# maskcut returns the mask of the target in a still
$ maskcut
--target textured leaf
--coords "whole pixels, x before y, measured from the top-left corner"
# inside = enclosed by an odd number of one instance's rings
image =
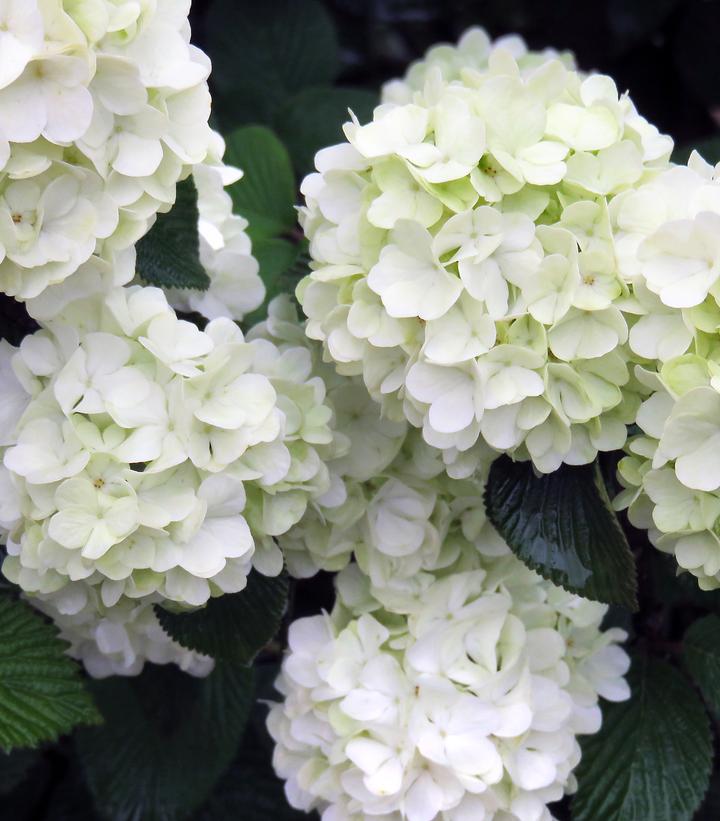
[[[249,664],[262,647],[277,633],[286,606],[288,591],[288,580],[286,575],[270,578],[252,571],[246,589],[236,594],[224,595],[210,600],[204,608],[188,613],[172,613],[157,606],[156,611],[161,624],[167,633],[176,641],[186,647],[218,659],[229,659],[241,664]]]
[[[518,557],[541,575],[566,589],[591,599],[636,609],[636,571],[632,554],[621,527],[613,511],[597,464],[578,467],[563,466],[553,473],[536,476],[530,462],[514,462],[506,455],[493,462],[486,489],[487,512],[489,519]]]
[[[272,685],[279,672],[279,663],[259,663],[255,665],[256,683],[256,700],[250,715],[241,747],[233,764],[223,777],[202,809],[193,817],[193,821],[224,821],[235,818],[250,821],[310,821],[310,817],[291,808],[284,794],[283,783],[274,773],[271,762],[274,744],[267,731],[266,722],[268,711],[267,701],[278,700],[279,695]],[[318,818],[313,812],[312,819]]]
[[[208,49],[213,62],[213,81],[216,88],[215,107],[226,127],[251,122],[270,123],[274,112],[286,98],[304,87],[332,82],[339,69],[338,46],[332,21],[318,0],[262,0],[214,0],[207,21]]]
[[[268,761],[259,761],[259,756],[250,751],[244,751],[210,798],[206,805],[193,817],[193,821],[224,821],[235,817],[247,821],[307,821],[309,816],[290,807],[284,794],[283,783],[274,773],[268,756]]]
[[[13,599],[8,594],[0,594],[0,748],[30,747],[68,732],[77,724],[91,724],[99,721],[99,715],[79,673],[78,665],[64,654],[68,646],[57,637],[57,630],[27,604]]]
[[[240,168],[244,171],[242,179],[228,188],[233,199],[234,210],[249,221],[248,232],[253,242],[253,252],[257,254],[256,240],[271,238],[291,231],[296,226],[297,218],[294,207],[296,195],[295,179],[289,155],[285,147],[271,130],[263,126],[247,126],[233,132],[227,139],[225,162]]]
[[[691,675],[701,691],[703,696],[716,715],[720,716],[720,618],[716,615],[712,614],[698,620],[685,633],[683,644],[684,661]]]
[[[303,90],[288,100],[275,117],[274,126],[288,148],[298,175],[302,177],[314,169],[314,158],[317,151],[324,147],[336,144],[344,140],[342,125],[350,120],[349,109],[353,111],[360,122],[368,122],[372,117],[373,109],[378,102],[377,94],[363,89],[340,87],[317,87]]]
[[[191,288],[201,290],[209,288],[210,280],[199,260],[199,248],[197,190],[191,177],[177,184],[176,201],[169,212],[159,215],[151,230],[137,243],[137,273],[148,284],[166,288]]]
[[[111,678],[96,684],[97,701],[107,722],[103,730],[83,730],[77,734],[77,747],[88,784],[98,810],[111,821],[176,821],[187,817],[201,804],[232,761],[243,733],[254,692],[252,669],[220,663],[207,679],[195,679],[171,667],[147,667],[141,676],[133,679]]]
[[[689,681],[679,671],[663,661],[638,655],[629,674],[632,696],[628,702],[604,704],[603,727],[597,735],[589,737],[583,744],[583,757],[577,772],[579,787],[572,804],[574,821],[689,821],[700,804],[708,787],[712,761],[712,742],[707,713]]]

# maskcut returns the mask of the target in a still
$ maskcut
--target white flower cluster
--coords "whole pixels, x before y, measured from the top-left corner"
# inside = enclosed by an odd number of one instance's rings
[[[206,156],[212,138],[209,126],[210,98],[206,80],[210,69],[209,58],[189,43],[188,0],[145,0],[141,2],[34,0],[4,0],[0,7],[0,291],[27,300],[79,270],[95,254],[111,265],[116,285],[133,277],[133,244],[147,231],[158,210],[167,210],[174,201],[176,182]]]
[[[290,627],[290,646],[277,687],[286,700],[273,706],[267,722],[276,744],[274,763],[293,807],[321,810],[323,821],[357,821],[377,816],[390,821],[415,821],[513,818],[528,821],[550,818],[546,805],[574,788],[572,772],[580,757],[575,735],[598,731],[601,718],[597,694],[616,700],[627,698],[627,656],[616,644],[625,637],[621,630],[599,631],[606,607],[567,593],[540,578],[516,559],[486,519],[483,496],[486,469],[465,480],[448,478],[441,455],[403,422],[384,420],[359,379],[328,374],[328,396],[342,441],[330,462],[331,491],[311,502],[303,519],[278,539],[291,575],[307,577],[319,570],[341,571],[336,580],[337,602],[332,615],[299,620]],[[295,344],[299,329],[288,299],[271,302],[269,320],[251,333]]]
[[[114,675],[136,675],[141,672],[146,661],[156,664],[173,663],[189,674],[202,677],[210,673],[214,666],[213,660],[183,647],[170,639],[161,626],[153,610],[154,604],[161,601],[160,597],[150,597],[139,600],[123,597],[112,606],[105,606],[96,587],[80,582],[73,582],[56,592],[33,597],[29,601],[51,618],[60,630],[60,637],[70,643],[69,654],[82,662],[90,675],[96,679]]]
[[[311,355],[305,346],[278,347],[266,339],[246,340],[236,324],[222,317],[209,322],[204,332],[177,317],[159,289],[134,286],[76,299],[15,349],[3,342],[0,373],[3,466],[0,472],[0,524],[8,533],[4,574],[29,594],[52,594],[77,581],[97,590],[86,595],[110,610],[126,598],[143,601],[163,599],[199,607],[212,595],[242,590],[251,566],[271,576],[282,571],[282,555],[272,538],[288,530],[303,515],[309,497],[327,493],[331,479],[325,461],[333,455],[332,410],[325,402],[325,384],[311,373]],[[128,602],[113,612],[122,613],[133,606]]]
[[[401,615],[376,608],[372,614],[339,602],[332,614],[298,620],[290,627],[288,651],[277,686],[286,699],[272,707],[267,724],[276,742],[273,765],[286,782],[286,794],[293,807],[320,810],[323,821],[357,821],[377,817],[390,821],[478,821],[501,818],[522,821],[545,821],[552,818],[546,804],[575,789],[572,771],[581,757],[576,734],[597,732],[602,720],[597,696],[622,701],[630,694],[623,678],[629,659],[617,643],[625,637],[621,630],[599,631],[605,607],[568,594],[541,580],[512,557],[483,560],[479,568],[436,580]]]
[[[514,39],[490,46],[483,33],[474,32],[457,48],[445,47],[411,70],[406,83],[393,84],[367,126],[354,121],[344,126],[348,142],[317,153],[317,172],[304,180],[301,221],[309,240],[314,269],[298,288],[311,338],[323,341],[326,354],[343,374],[360,375],[387,415],[422,428],[425,441],[445,452],[446,463],[464,462],[465,475],[471,475],[476,442],[531,460],[540,471],[592,461],[598,451],[621,448],[638,403],[628,368],[628,324],[621,307],[630,287],[618,269],[610,216],[615,200],[656,176],[667,165],[672,142],[638,114],[628,95],[620,95],[609,76],[582,76],[551,55],[525,55]]]
[[[204,162],[193,167],[193,180],[198,193],[200,260],[211,281],[208,290],[174,289],[167,294],[175,310],[198,313],[210,320],[220,317],[226,317],[239,321],[262,304],[265,297],[265,287],[259,275],[259,264],[252,254],[250,238],[246,232],[248,224],[245,218],[232,212],[233,204],[230,195],[223,189],[242,178],[242,171],[222,163],[225,146],[221,136],[213,131],[213,143]]]
[[[634,285],[635,305],[628,308],[638,315],[630,331],[630,346],[638,360],[637,373],[648,395],[637,413],[637,424],[641,432],[628,441],[628,456],[620,462],[619,472],[626,489],[615,502],[619,508],[629,506],[631,520],[639,527],[648,528],[651,540],[662,550],[675,555],[680,566],[696,576],[701,589],[720,588],[720,337],[720,166],[713,168],[694,153],[687,166],[675,166],[622,200],[615,214],[618,252]]]

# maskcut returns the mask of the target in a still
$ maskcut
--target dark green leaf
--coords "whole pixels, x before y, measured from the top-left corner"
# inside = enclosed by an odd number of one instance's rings
[[[64,654],[68,646],[57,637],[57,630],[27,604],[13,599],[8,594],[0,594],[0,748],[31,747],[70,731],[76,724],[91,724],[99,721],[98,713],[80,675],[77,664]]]
[[[156,611],[161,624],[167,633],[176,641],[186,647],[218,659],[229,659],[242,664],[249,664],[255,656],[277,633],[286,606],[288,590],[288,580],[286,574],[271,578],[252,571],[245,590],[235,594],[228,594],[210,600],[204,608],[188,613],[172,613],[157,606]]]
[[[279,292],[275,286],[284,273],[292,266],[300,252],[300,246],[279,238],[260,240],[253,245],[253,253],[259,263],[261,276],[266,286],[270,299]]]
[[[322,148],[339,143],[345,139],[342,130],[342,125],[350,120],[348,109],[352,110],[360,122],[368,122],[372,117],[373,109],[378,101],[377,94],[366,90],[342,87],[317,87],[303,90],[288,100],[276,116],[274,122],[276,130],[288,148],[298,175],[303,176],[313,170],[315,153]]]
[[[711,614],[694,622],[684,635],[683,645],[684,661],[691,675],[701,691],[703,696],[716,715],[720,717],[720,619],[717,615]]]
[[[638,655],[628,676],[633,695],[629,701],[604,705],[603,726],[599,733],[588,738],[583,745],[583,757],[577,772],[579,787],[572,804],[574,821],[689,821],[700,804],[708,787],[712,761],[712,742],[707,713],[690,683],[678,670],[661,660]]]
[[[558,585],[591,599],[635,609],[637,582],[633,557],[621,527],[613,511],[598,466],[563,467],[553,473],[537,476],[530,462],[514,462],[506,455],[493,462],[486,489],[487,516],[511,548],[527,565]]]
[[[332,82],[339,68],[338,47],[332,22],[322,5],[315,0],[262,0],[215,0],[208,15],[208,49],[213,62],[213,79],[217,92],[215,96],[216,109],[227,130],[234,125],[250,122],[271,122],[273,114],[285,99],[304,87]]]
[[[164,214],[159,214],[153,228],[137,243],[137,273],[146,283],[165,288],[191,288],[201,290],[209,288],[210,280],[199,260],[199,248],[197,190],[191,177],[177,184],[176,200],[170,211]]]
[[[269,760],[263,761],[252,751],[245,751],[238,759],[211,797],[207,804],[193,817],[193,821],[224,821],[231,818],[240,818],[245,821],[308,821],[308,815],[297,811],[290,807],[284,793],[283,782],[274,774]]]
[[[187,817],[201,804],[232,761],[242,736],[254,693],[252,670],[236,665],[220,663],[207,679],[194,679],[172,667],[147,666],[142,675],[133,679],[112,678],[98,683],[95,688],[99,705],[107,724],[102,730],[83,730],[77,734],[77,747],[88,784],[98,810],[111,821],[176,821]]]
[[[244,174],[241,180],[229,187],[235,210],[249,221],[248,232],[254,243],[259,239],[266,239],[290,232],[296,226],[297,218],[294,207],[296,195],[295,179],[289,155],[285,147],[271,130],[263,126],[247,126],[233,132],[227,139],[225,162],[243,169]],[[255,243],[252,251],[257,254]]]
[[[297,812],[290,807],[284,794],[283,783],[274,773],[271,762],[274,744],[267,731],[266,722],[269,707],[259,700],[279,700],[279,693],[271,686],[279,671],[279,664],[256,664],[256,702],[251,712],[241,748],[234,763],[220,782],[208,801],[194,817],[192,821],[225,821],[231,817],[250,821],[310,821],[309,815]]]

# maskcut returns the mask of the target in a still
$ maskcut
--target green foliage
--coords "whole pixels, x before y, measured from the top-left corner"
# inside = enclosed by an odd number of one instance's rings
[[[286,99],[303,88],[332,82],[339,71],[338,45],[333,24],[323,6],[316,0],[262,0],[215,0],[208,16],[208,46],[213,59],[213,81],[216,88],[216,109],[226,127],[249,122],[271,122],[275,113]]]
[[[297,222],[295,209],[296,187],[291,161],[285,146],[269,128],[262,126],[248,126],[234,131],[226,140],[225,162],[243,169],[243,178],[228,189],[233,199],[234,211],[249,220],[248,232],[254,243],[253,252],[257,251],[256,240],[266,240],[292,231]]]
[[[563,466],[552,474],[536,475],[530,462],[514,462],[504,455],[493,463],[487,484],[486,499],[488,518],[518,557],[544,577],[569,590],[591,599],[637,609],[637,585],[635,565],[627,540],[611,506],[598,465],[575,467]]]
[[[182,645],[218,659],[225,659],[241,664],[250,664],[257,654],[277,633],[286,607],[288,591],[288,580],[286,575],[270,578],[253,571],[250,575],[246,589],[236,594],[224,595],[210,600],[204,608],[190,613],[173,613],[156,606],[156,611],[161,624],[167,633]]]
[[[700,690],[703,696],[716,715],[720,717],[720,619],[717,615],[711,614],[694,622],[686,632],[683,643],[684,659],[687,668]]]
[[[65,655],[66,644],[58,639],[56,629],[28,605],[5,594],[0,594],[0,748],[7,750],[17,747],[31,747],[70,731],[75,725],[97,723],[100,717],[73,661]]]
[[[203,290],[209,288],[210,280],[199,260],[199,245],[197,191],[193,181],[191,177],[177,184],[176,200],[170,211],[164,214],[159,214],[153,228],[137,243],[137,273],[148,284],[166,288],[188,288]]]
[[[269,757],[256,747],[252,750],[247,743],[235,762],[209,800],[193,818],[193,821],[219,821],[223,819],[240,818],[244,821],[307,821],[308,816],[293,809],[289,805],[285,796],[282,783],[274,773],[269,762]],[[268,709],[261,705],[264,713]]]
[[[632,694],[630,701],[604,705],[602,730],[583,743],[583,757],[577,773],[579,788],[573,800],[573,821],[690,821],[708,789],[712,760],[712,742],[707,714],[700,700],[681,673],[664,661],[640,655],[634,661],[629,677]]]
[[[219,663],[207,679],[194,679],[172,667],[147,667],[141,676],[133,679],[112,678],[96,683],[94,690],[106,723],[102,729],[81,730],[77,735],[77,747],[87,782],[97,807],[105,817],[114,821],[181,821],[201,804],[232,761],[242,736],[254,694],[253,671],[238,665]]]
[[[350,120],[349,108],[361,122],[368,122],[372,117],[373,108],[379,103],[377,94],[366,90],[346,87],[316,87],[305,89],[287,100],[274,119],[275,128],[287,146],[298,174],[302,176],[314,170],[314,158],[317,151],[324,147],[336,144],[344,140],[342,125]]]

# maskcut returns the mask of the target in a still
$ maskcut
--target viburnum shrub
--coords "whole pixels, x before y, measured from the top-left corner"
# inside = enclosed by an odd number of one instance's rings
[[[670,159],[674,147],[609,76],[583,70],[567,52],[529,50],[519,35],[494,40],[474,26],[454,45],[440,44],[383,87],[379,105],[365,91],[330,85],[339,69],[331,19],[317,2],[218,0],[202,27],[215,63],[218,104],[211,119],[208,57],[191,43],[188,0],[0,0],[0,534],[3,540],[0,603],[0,796],[11,818],[167,819],[300,818],[300,810],[326,821],[689,821],[718,815],[711,782],[713,738],[709,713],[720,710],[720,225],[720,171],[694,151],[683,165]]]

